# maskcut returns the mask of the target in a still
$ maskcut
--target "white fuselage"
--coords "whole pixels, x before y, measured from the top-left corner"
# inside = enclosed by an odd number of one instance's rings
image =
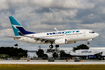
[[[89,50],[83,49],[85,50],[76,50],[75,52],[71,52],[70,55],[75,56],[85,56],[94,55],[98,53],[101,53],[103,51],[99,50],[100,51],[96,50]]]
[[[99,35],[99,34],[92,31],[93,30],[82,29],[78,29],[76,30],[70,30],[58,31],[48,32],[38,33],[32,34],[28,34],[24,36],[21,36],[21,38],[13,38],[16,40],[25,42],[29,43],[40,44],[50,44],[50,42],[46,42],[46,43],[42,40],[35,39],[33,38],[29,38],[32,37],[36,37],[47,38],[54,39],[56,40],[52,43],[55,44],[59,45],[62,44],[68,44],[75,43],[77,41],[83,41],[88,40],[86,41],[91,40]],[[28,36],[30,37],[25,37]]]

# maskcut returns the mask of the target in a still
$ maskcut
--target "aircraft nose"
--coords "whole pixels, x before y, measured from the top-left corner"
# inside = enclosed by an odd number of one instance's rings
[[[96,37],[100,35],[98,33],[94,34],[96,35]]]

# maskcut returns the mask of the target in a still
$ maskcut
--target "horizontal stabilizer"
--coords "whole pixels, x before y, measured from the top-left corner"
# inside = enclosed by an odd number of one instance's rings
[[[4,37],[15,38],[21,38],[21,36],[6,36]]]

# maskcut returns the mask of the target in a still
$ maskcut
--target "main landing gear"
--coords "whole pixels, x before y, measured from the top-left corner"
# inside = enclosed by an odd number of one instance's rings
[[[52,43],[49,47],[51,50],[53,47]]]
[[[53,45],[51,45],[53,44],[49,45],[49,49],[47,49],[47,52],[51,52],[54,53],[54,52],[58,53],[60,51],[58,49],[59,45],[55,45],[55,49],[53,49]]]
[[[51,50],[53,47],[52,43],[49,47]],[[60,45],[55,45],[56,48],[60,47],[58,46]]]

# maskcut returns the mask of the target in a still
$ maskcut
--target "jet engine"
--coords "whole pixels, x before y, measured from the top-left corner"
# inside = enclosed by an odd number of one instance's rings
[[[97,58],[93,55],[88,55],[88,57],[87,55],[88,59],[93,59]]]
[[[63,38],[64,39],[57,39],[55,40],[55,44],[58,45],[67,44],[67,39]]]

